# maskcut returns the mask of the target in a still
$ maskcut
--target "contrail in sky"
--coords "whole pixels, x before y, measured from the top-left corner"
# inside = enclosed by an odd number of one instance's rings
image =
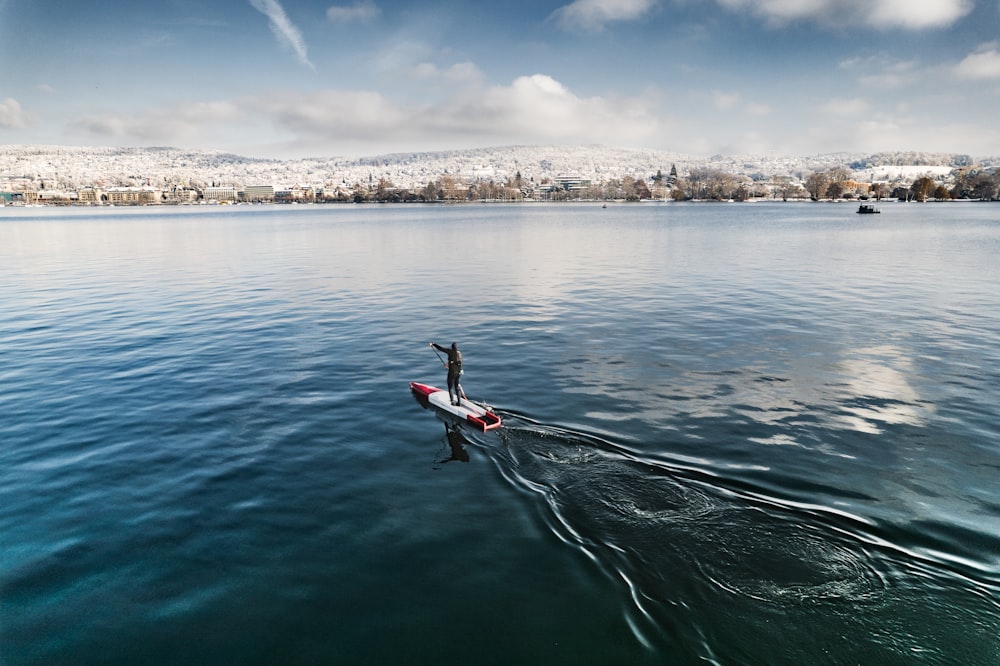
[[[249,0],[251,5],[263,14],[268,17],[271,29],[279,41],[289,46],[296,54],[301,62],[311,68],[316,69],[309,59],[305,43],[301,33],[288,17],[283,8],[277,0]]]

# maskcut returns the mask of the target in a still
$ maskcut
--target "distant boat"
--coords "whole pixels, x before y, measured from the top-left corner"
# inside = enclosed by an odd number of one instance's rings
[[[861,204],[856,212],[859,214],[877,214],[881,212],[881,211],[873,206],[865,204]]]

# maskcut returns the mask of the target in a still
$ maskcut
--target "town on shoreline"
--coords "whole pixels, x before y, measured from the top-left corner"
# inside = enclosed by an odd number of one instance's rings
[[[0,206],[138,206],[224,204],[534,202],[567,201],[677,201],[832,200],[837,201],[898,199],[903,201],[1000,200],[1000,165],[981,165],[966,156],[905,154],[849,160],[849,156],[831,156],[823,162],[770,168],[743,160],[685,161],[653,166],[675,155],[583,150],[526,154],[527,147],[463,152],[464,164],[452,154],[389,156],[346,163],[300,160],[301,171],[293,172],[283,163],[202,152],[182,152],[175,149],[93,149],[75,149],[63,163],[57,160],[71,149],[24,148],[0,170]],[[281,179],[308,180],[312,183],[287,186],[271,184]],[[913,165],[880,170],[872,165],[893,161]],[[149,162],[129,162],[139,154]]]

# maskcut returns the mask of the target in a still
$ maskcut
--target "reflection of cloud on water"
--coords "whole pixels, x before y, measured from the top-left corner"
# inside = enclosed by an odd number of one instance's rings
[[[818,421],[820,425],[842,430],[850,430],[870,434],[880,434],[885,425],[922,425],[932,407],[922,399],[910,380],[915,372],[913,361],[895,346],[886,345],[854,351],[849,358],[844,358],[825,368],[821,365],[822,359],[799,359],[790,362],[790,368],[767,368],[768,373],[788,373],[788,378],[780,378],[748,370],[753,380],[726,381],[722,399],[731,401],[733,410],[759,424],[773,427],[804,425]],[[751,440],[772,445],[796,446],[802,444],[786,431]],[[701,407],[702,411],[715,412],[720,407],[716,405]]]
[[[898,348],[888,345],[859,351],[857,356],[841,361],[838,369],[847,379],[843,386],[844,398],[838,401],[841,412],[836,415],[842,426],[865,433],[876,434],[881,432],[881,425],[923,425],[926,413],[933,408],[922,400],[907,378],[914,373],[912,359],[903,355]]]
[[[691,364],[687,369],[661,358],[649,357],[644,365],[635,364],[634,359],[614,354],[600,355],[577,349],[578,359],[565,365],[572,377],[564,391],[614,400],[612,409],[606,401],[585,413],[589,419],[613,423],[636,418],[666,427],[684,422],[688,424],[719,421],[751,423],[762,428],[748,434],[748,440],[771,446],[801,447],[824,452],[820,440],[805,441],[799,436],[818,427],[879,435],[887,425],[923,426],[934,406],[920,396],[914,360],[900,346],[885,345],[845,351],[834,347],[810,353],[764,353],[739,368],[736,357],[727,354],[717,358],[684,359]]]
[[[802,445],[793,437],[787,434],[779,433],[767,438],[750,437],[749,440],[758,443],[771,446],[790,446],[802,448]]]

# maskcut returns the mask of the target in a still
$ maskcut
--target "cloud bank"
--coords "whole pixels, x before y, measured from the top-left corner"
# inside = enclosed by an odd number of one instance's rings
[[[809,21],[828,26],[842,27],[852,22],[861,22],[875,28],[897,28],[918,30],[948,27],[972,11],[974,0],[717,0],[722,6],[734,11],[748,12],[766,19],[770,24],[783,25],[795,21]]]
[[[332,90],[277,95],[251,102],[258,112],[264,113],[276,124],[297,137],[320,137],[334,143],[347,135],[353,140],[409,143],[417,140],[437,144],[449,144],[472,137],[507,143],[526,140],[533,141],[603,142],[640,141],[654,136],[658,123],[649,100],[638,99],[580,98],[555,79],[542,73],[518,78],[509,85],[470,89],[433,104],[406,106],[395,103],[377,92]]]
[[[0,129],[20,129],[28,127],[31,124],[28,117],[17,100],[9,97],[0,101]]]
[[[537,74],[519,77],[509,84],[485,87],[462,80],[452,93],[433,103],[407,104],[394,101],[379,92],[362,90],[279,91],[231,102],[187,103],[164,109],[150,109],[127,114],[90,115],[75,122],[74,130],[100,138],[154,145],[185,145],[215,138],[229,125],[253,123],[274,127],[294,146],[337,151],[337,146],[372,144],[403,146],[424,145],[427,149],[467,144],[469,140],[504,143],[543,142],[639,144],[653,139],[663,131],[658,99],[651,96],[630,97],[580,97],[549,75]]]
[[[550,17],[561,27],[568,30],[601,30],[607,23],[636,20],[649,12],[657,5],[657,0],[576,0],[570,4],[557,9]]]
[[[209,102],[205,103],[184,103],[161,109],[155,108],[127,114],[105,114],[84,116],[72,124],[74,130],[88,133],[100,138],[123,139],[145,143],[179,143],[203,140],[221,126],[242,120],[243,110],[237,102]]]
[[[1000,53],[997,49],[997,44],[994,42],[980,47],[976,52],[965,57],[956,68],[957,75],[964,79],[978,80],[993,79],[1000,79]]]
[[[296,55],[301,63],[312,69],[316,69],[307,55],[307,48],[301,33],[288,17],[283,8],[277,0],[249,0],[250,4],[269,19],[270,28],[280,43],[290,48]]]

